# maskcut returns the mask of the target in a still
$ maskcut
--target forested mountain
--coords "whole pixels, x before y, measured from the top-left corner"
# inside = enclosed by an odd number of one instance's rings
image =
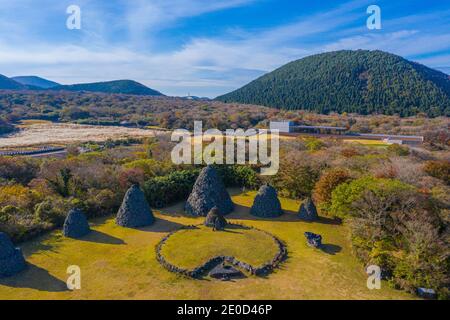
[[[158,96],[162,96],[163,94],[153,89],[147,87],[142,84],[132,80],[115,80],[117,81],[102,82],[81,84],[67,85],[61,85],[50,89],[53,90],[80,91],[123,94],[143,95]]]
[[[380,51],[368,51],[364,50],[352,51],[347,50],[320,54],[308,57],[289,63],[235,91],[217,98],[221,101],[263,105],[287,110],[300,109],[316,111],[321,113],[338,112],[349,112],[363,114],[379,113],[384,114],[399,114],[403,116],[408,116],[423,112],[431,116],[450,115],[450,76],[422,65],[407,60],[399,56]]]
[[[163,94],[140,83],[132,80],[118,80],[105,82],[87,83],[68,85],[61,85],[55,82],[51,81],[35,76],[26,76],[9,78],[0,74],[0,90],[36,90],[40,91],[44,90],[61,91],[88,92],[94,92],[112,94],[128,94],[135,95],[158,96],[164,96]]]
[[[3,90],[23,90],[27,89],[27,87],[5,76],[0,74],[0,89]]]
[[[12,77],[11,79],[19,83],[24,85],[28,85],[44,89],[47,89],[58,86],[61,84],[36,76],[18,76],[16,77]]]

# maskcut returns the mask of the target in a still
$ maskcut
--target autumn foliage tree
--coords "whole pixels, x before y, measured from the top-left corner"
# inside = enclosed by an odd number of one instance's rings
[[[325,172],[320,178],[316,185],[315,184],[313,195],[314,199],[318,205],[319,209],[322,213],[328,213],[331,202],[332,193],[335,188],[341,184],[346,182],[350,180],[351,178],[347,170],[340,168],[335,168]]]
[[[425,163],[424,167],[424,171],[429,175],[438,179],[443,180],[446,184],[450,185],[450,161],[443,160],[441,161],[429,161]]]

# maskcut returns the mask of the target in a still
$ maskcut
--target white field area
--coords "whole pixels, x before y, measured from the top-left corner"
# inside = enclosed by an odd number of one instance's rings
[[[0,137],[0,148],[23,147],[38,145],[59,144],[69,144],[77,142],[96,141],[98,142],[110,139],[117,139],[151,137],[163,132],[155,130],[148,130],[135,128],[131,128],[111,126],[102,126],[84,125],[61,123],[39,122],[22,125],[21,130],[10,135]]]

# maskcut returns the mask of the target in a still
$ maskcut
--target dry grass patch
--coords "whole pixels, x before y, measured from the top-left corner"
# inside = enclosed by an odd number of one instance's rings
[[[67,144],[79,142],[94,141],[105,141],[109,139],[141,138],[154,136],[160,131],[154,130],[148,130],[115,126],[103,126],[83,125],[64,123],[56,123],[37,121],[31,121],[23,124],[20,131],[14,133],[8,136],[0,138],[0,147],[23,147],[37,145],[62,144]]]

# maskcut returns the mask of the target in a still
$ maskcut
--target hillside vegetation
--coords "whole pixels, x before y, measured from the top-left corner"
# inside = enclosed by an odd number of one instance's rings
[[[286,292],[286,298],[326,297],[331,298],[365,296],[364,266],[375,264],[381,267],[391,286],[413,293],[420,287],[435,289],[440,299],[449,299],[449,240],[450,166],[448,159],[448,147],[441,145],[442,150],[428,151],[396,145],[381,147],[339,140],[299,137],[281,141],[280,156],[280,169],[276,175],[264,178],[258,175],[258,168],[251,166],[217,166],[226,187],[246,188],[245,196],[233,197],[237,210],[226,218],[269,232],[287,244],[289,255],[287,262],[269,280],[282,274],[286,281],[286,288],[276,281],[278,290],[263,295],[253,286],[254,294],[243,294],[246,299],[271,297],[278,292]],[[183,214],[182,204],[176,208],[169,208],[175,203],[185,201],[190,193],[200,171],[200,166],[174,165],[170,155],[174,145],[168,135],[141,141],[134,139],[123,141],[90,142],[69,146],[67,158],[52,158],[0,157],[0,231],[8,234],[14,242],[26,248],[30,240],[43,233],[61,227],[68,211],[73,207],[81,208],[89,218],[112,215],[117,212],[125,193],[131,184],[140,184],[151,207],[166,213],[161,219],[177,223],[166,230],[170,232],[182,225],[198,225],[203,219],[193,219]],[[138,269],[129,269],[131,275],[136,276],[141,265],[145,273],[157,278],[158,269],[142,264],[151,261],[155,243],[162,239],[162,233],[152,235],[152,226],[138,242],[149,251],[139,253],[129,246],[118,247],[123,254],[111,256],[98,247],[89,245],[82,250],[78,241],[67,251],[58,248],[56,257],[49,258],[50,249],[43,249],[34,260],[35,249],[26,252],[30,262],[56,275],[66,272],[54,269],[54,261],[62,257],[75,264],[73,248],[83,256],[79,264],[88,280],[84,264],[94,265],[92,272],[109,256],[114,270],[123,271],[122,262],[129,266],[135,263]],[[260,186],[266,183],[271,184],[284,199],[286,214],[277,219],[259,219],[249,215],[247,210]],[[301,222],[296,216],[301,201],[312,196],[322,218],[316,223]],[[323,235],[326,253],[307,251],[303,234],[306,230]],[[129,243],[136,240],[137,233],[116,233],[107,227],[100,231]],[[27,290],[12,290],[16,284],[0,282],[0,298],[10,293],[25,294]],[[90,293],[81,293],[87,297],[109,297],[110,287],[103,296],[95,285]],[[344,260],[350,259],[350,243],[352,251],[362,263],[348,265]],[[28,287],[30,279],[38,279],[33,272],[24,278],[14,278]],[[331,284],[343,274],[341,291],[330,289]],[[303,254],[307,255],[294,267],[289,263]],[[298,288],[289,287],[294,274],[298,278]],[[230,249],[213,245],[214,252]],[[138,283],[150,283],[147,278],[139,278]],[[342,268],[335,269],[337,261],[343,262]],[[130,282],[119,279],[115,286]],[[186,292],[179,297],[196,297]],[[136,253],[145,260],[134,260]],[[325,258],[323,265],[315,259]],[[30,242],[39,248],[42,243]],[[87,259],[94,250],[100,251]],[[256,282],[263,287],[268,282]],[[206,293],[205,298],[217,298]],[[344,220],[341,225],[334,217]],[[62,241],[63,246],[69,245],[68,241]]]
[[[67,85],[63,85],[52,88],[52,90],[82,91],[93,92],[111,93],[122,94],[144,95],[157,96],[162,96],[161,93],[145,86],[144,85],[132,80],[118,80],[114,81],[102,82],[81,84]]]
[[[0,74],[0,90],[21,91],[30,90],[29,94],[34,91],[43,92],[48,90],[53,91],[91,92],[110,94],[119,94],[145,96],[164,96],[163,94],[140,83],[132,80],[117,80],[104,82],[86,83],[66,85],[61,85],[55,82],[36,76],[22,76],[10,78]]]
[[[26,90],[27,88],[26,86],[19,83],[5,76],[0,74],[0,88],[6,90]]]
[[[61,84],[40,77],[34,76],[18,76],[16,77],[12,77],[11,79],[23,85],[27,86],[31,86],[44,89],[48,89],[59,85]]]
[[[291,110],[301,109],[310,110],[322,113],[337,112],[344,112],[364,114],[399,114],[403,116],[408,116],[423,112],[431,116],[450,115],[450,77],[443,73],[410,61],[398,56],[380,51],[342,51],[319,54],[292,62],[252,82],[240,89],[217,98],[219,101],[256,104]]]

